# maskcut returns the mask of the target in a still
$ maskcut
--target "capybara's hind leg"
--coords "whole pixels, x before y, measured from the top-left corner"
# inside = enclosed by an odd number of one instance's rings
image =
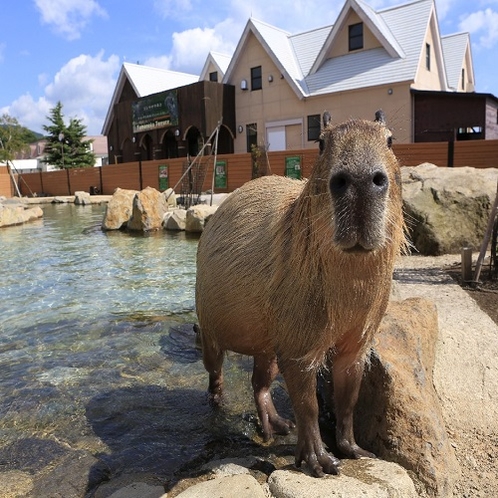
[[[375,458],[374,454],[363,449],[356,443],[354,435],[353,424],[353,412],[357,401],[364,369],[364,362],[357,359],[356,355],[346,354],[336,354],[332,360],[333,384],[335,413],[336,417],[336,440],[338,448],[343,454],[350,458],[357,458],[366,457]]]
[[[277,412],[273,402],[270,389],[271,385],[278,373],[278,366],[276,356],[258,355],[254,357],[254,363],[252,381],[254,396],[259,418],[261,423],[264,441],[267,441],[275,434],[287,435],[294,426],[293,422],[280,416]]]
[[[209,375],[209,383],[208,390],[211,402],[216,405],[220,404],[223,390],[223,372],[222,368],[224,356],[224,352],[218,348],[216,346],[213,342],[205,337],[201,331],[201,337],[203,361],[204,366]]]

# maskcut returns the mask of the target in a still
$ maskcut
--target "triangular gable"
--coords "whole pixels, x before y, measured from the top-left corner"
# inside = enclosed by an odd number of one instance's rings
[[[291,35],[287,32],[252,18],[250,18],[247,23],[235,51],[227,71],[223,80],[224,83],[230,83],[231,76],[242,54],[250,36],[255,36],[262,47],[280,72],[284,77],[299,98],[302,99],[306,94],[305,88],[300,85],[304,84],[304,77],[301,71],[294,52],[290,38]]]
[[[227,70],[230,63],[232,57],[229,55],[216,52],[210,52],[207,57],[199,78],[199,82],[203,80],[208,79],[209,68],[214,67],[218,74],[223,78]]]
[[[354,11],[392,58],[405,58],[404,51],[381,16],[377,14],[374,10],[360,0],[346,0],[346,1],[331,31],[311,69],[310,74],[316,73],[328,57],[328,55],[351,12]]]
[[[461,72],[462,68],[466,68],[467,72],[466,77],[467,81],[473,86],[475,84],[471,49],[469,35],[468,33],[459,33],[445,36],[444,35],[441,39],[448,82],[448,86],[453,90],[457,90],[461,85]]]
[[[441,91],[449,91],[445,65],[438,20],[434,0],[432,3],[430,14],[427,25],[426,30],[425,40],[432,39],[432,44],[434,51],[434,55],[440,81]],[[419,58],[419,64],[415,80],[416,82],[418,79],[418,73],[424,65],[426,55],[425,50],[425,43],[422,43],[420,47]]]

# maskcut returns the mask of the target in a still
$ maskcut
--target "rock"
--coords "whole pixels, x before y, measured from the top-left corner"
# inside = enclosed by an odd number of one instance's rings
[[[355,414],[355,430],[359,444],[375,453],[380,458],[397,463],[414,474],[428,496],[450,497],[459,474],[459,469],[454,450],[448,439],[440,403],[433,384],[433,372],[438,331],[437,313],[433,302],[420,298],[413,298],[398,302],[391,302],[376,339],[362,386]]]
[[[43,210],[39,207],[25,208],[23,204],[4,205],[0,204],[0,227],[18,225],[43,217]]]
[[[498,177],[498,169],[492,168],[480,169],[468,167],[456,168],[442,168],[427,163],[414,167],[402,167],[404,209],[411,240],[417,251],[423,255],[435,255],[459,253],[464,246],[470,246],[477,250],[480,246],[487,227],[490,210],[495,197]]]
[[[135,231],[149,231],[161,229],[164,216],[168,209],[164,195],[157,190],[151,187],[147,187],[135,195],[133,199],[133,206],[131,216],[127,224],[127,229]]]
[[[15,470],[16,471],[0,472],[0,481],[2,484],[2,498],[17,498],[25,496],[31,496],[31,492],[33,491],[33,477],[28,473]]]
[[[169,188],[162,193],[164,197],[166,202],[169,209],[175,209],[177,206],[177,201],[176,196],[173,189]]]
[[[74,203],[77,205],[86,205],[91,204],[91,201],[90,194],[84,191],[76,191],[75,194],[75,198]]]
[[[209,206],[200,204],[191,207],[187,210],[186,219],[186,228],[185,228],[187,232],[202,232],[206,223],[207,223],[209,219],[216,211],[218,207],[217,205]]]
[[[199,483],[191,487],[177,495],[178,498],[204,498],[208,497],[215,498],[227,497],[248,498],[266,498],[264,491],[255,478],[247,474],[238,474],[219,478],[213,479]]]
[[[145,483],[138,482],[129,485],[111,494],[108,498],[158,498],[165,497],[164,488],[161,486],[151,486]]]
[[[133,203],[133,199],[138,192],[138,191],[117,188],[107,205],[102,225],[102,230],[118,230],[125,226],[130,218],[132,213]]]
[[[187,214],[186,210],[182,209],[176,209],[173,211],[168,211],[165,215],[163,221],[163,225],[165,229],[170,230],[176,231],[181,230],[185,230],[186,226],[186,218]]]
[[[418,498],[415,487],[406,470],[394,463],[375,459],[361,459],[359,460],[344,460],[341,467],[341,473],[337,476],[328,476],[318,479],[297,471],[283,470],[278,470],[272,473],[268,479],[269,489],[274,498],[321,498],[330,497],[353,498],[357,497],[380,498],[398,497],[409,498]]]

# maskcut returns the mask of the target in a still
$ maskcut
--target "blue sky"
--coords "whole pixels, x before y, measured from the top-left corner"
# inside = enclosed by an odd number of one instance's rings
[[[65,118],[76,117],[83,120],[90,135],[100,134],[122,62],[133,62],[196,74],[201,70],[209,50],[232,53],[247,21],[251,16],[293,33],[334,23],[343,1],[301,0],[286,1],[276,0],[227,1],[185,0],[11,0],[4,2],[0,19],[0,114],[6,113],[17,118],[21,124],[42,133],[42,125],[48,123],[46,117],[57,101],[62,101]],[[477,91],[498,96],[498,0],[435,0],[441,35],[469,31],[471,38]],[[407,2],[402,0],[365,0],[376,9]]]

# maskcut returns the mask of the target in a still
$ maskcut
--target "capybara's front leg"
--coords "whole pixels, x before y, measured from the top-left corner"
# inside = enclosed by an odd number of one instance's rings
[[[301,364],[293,359],[288,361],[280,361],[280,366],[285,379],[296,418],[298,433],[298,437],[295,460],[296,466],[300,466],[303,461],[307,464],[312,475],[316,477],[322,477],[326,474],[338,474],[340,461],[332,455],[326,451],[320,433],[318,421],[318,403],[316,393],[316,371]]]
[[[355,440],[353,424],[353,413],[358,397],[364,369],[364,363],[363,359],[358,360],[357,356],[352,354],[344,354],[336,353],[332,360],[333,384],[335,413],[336,417],[336,440],[338,448],[344,455],[350,458],[359,458],[364,457],[375,458],[374,454],[359,447]]]
[[[280,416],[277,412],[272,399],[270,388],[279,371],[276,357],[274,354],[270,355],[263,354],[254,356],[254,364],[252,380],[252,384],[254,392],[254,398],[262,428],[263,436],[264,441],[268,441],[274,433],[287,435],[294,426],[294,423]]]

